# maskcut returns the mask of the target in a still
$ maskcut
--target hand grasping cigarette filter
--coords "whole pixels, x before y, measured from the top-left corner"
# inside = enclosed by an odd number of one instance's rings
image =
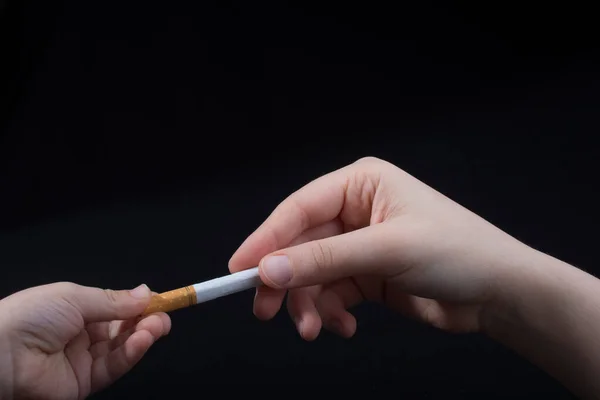
[[[203,282],[169,291],[159,294],[153,296],[149,305],[141,315],[146,315],[157,312],[168,312],[206,302],[218,298],[260,286],[262,285],[258,270],[258,267],[253,268]]]

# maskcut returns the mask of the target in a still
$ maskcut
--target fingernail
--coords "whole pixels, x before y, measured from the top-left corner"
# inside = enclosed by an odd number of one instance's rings
[[[292,271],[290,263],[288,257],[283,255],[279,255],[275,256],[271,256],[264,260],[262,267],[262,271],[270,281],[279,286],[283,286],[291,280],[292,276]]]
[[[150,290],[146,284],[141,284],[141,285],[130,291],[130,295],[135,298],[138,299],[142,299],[150,297],[151,293]]]

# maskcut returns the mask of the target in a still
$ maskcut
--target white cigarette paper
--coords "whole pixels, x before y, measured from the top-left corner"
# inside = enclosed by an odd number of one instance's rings
[[[221,297],[250,289],[262,285],[257,266],[253,268],[199,283],[192,285],[196,294],[196,304],[198,304],[212,300]]]

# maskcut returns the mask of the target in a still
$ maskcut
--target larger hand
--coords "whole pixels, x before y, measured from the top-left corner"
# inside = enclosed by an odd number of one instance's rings
[[[260,264],[261,277],[267,286],[259,288],[255,301],[255,315],[267,320],[277,313],[289,288],[288,309],[302,337],[308,340],[315,339],[323,325],[345,337],[353,336],[357,323],[347,309],[365,300],[381,301],[394,309],[443,329],[461,332],[480,330],[487,303],[492,300],[502,277],[514,270],[532,250],[471,212],[421,182],[395,166],[379,159],[367,158],[317,179],[285,199],[259,228],[247,238],[230,260],[230,270],[234,272]]]

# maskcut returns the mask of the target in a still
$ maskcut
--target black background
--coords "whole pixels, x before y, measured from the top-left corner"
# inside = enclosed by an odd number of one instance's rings
[[[160,292],[227,273],[227,261],[238,245],[286,195],[314,178],[369,154],[389,160],[533,246],[595,273],[595,255],[598,195],[594,191],[599,107],[596,36],[592,9],[517,2],[365,2],[361,4],[323,2],[105,1],[10,1],[1,18],[0,267],[2,296],[29,286],[63,280],[100,287],[129,288],[143,282]],[[375,307],[358,308],[359,331],[351,341],[324,334],[315,342],[303,343],[283,311],[271,322],[258,322],[251,313],[252,293],[243,293],[172,314],[173,332],[154,347],[138,367],[97,398],[148,398],[180,392],[197,397],[196,390],[222,384],[226,394],[242,383],[250,395],[265,395],[273,385],[286,384],[299,391],[307,384],[333,384],[337,393],[364,385],[378,387],[393,383],[393,395],[404,398],[521,397],[569,398],[569,394],[546,375],[502,347],[480,336],[453,336],[414,323]]]

